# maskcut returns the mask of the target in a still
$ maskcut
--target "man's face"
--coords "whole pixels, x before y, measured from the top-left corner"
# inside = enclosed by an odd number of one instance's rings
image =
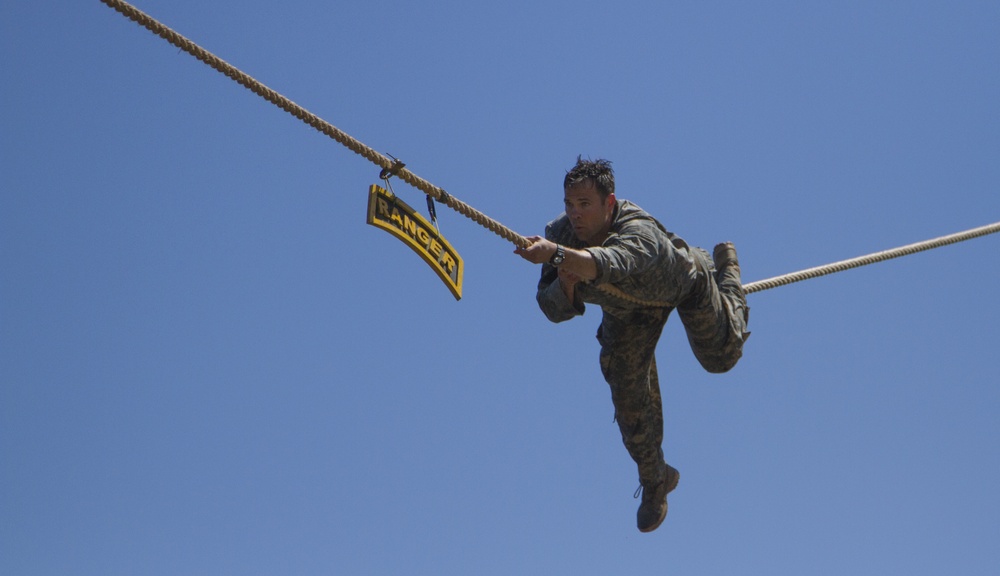
[[[591,182],[583,182],[565,190],[564,200],[565,204],[565,210],[577,238],[588,245],[594,246],[599,245],[604,241],[610,229],[615,203],[614,193],[602,201],[601,196]]]

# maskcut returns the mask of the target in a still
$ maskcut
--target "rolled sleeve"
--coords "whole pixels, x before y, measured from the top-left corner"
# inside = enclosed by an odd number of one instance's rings
[[[556,323],[565,321],[584,314],[585,307],[582,301],[577,297],[577,302],[571,302],[566,296],[558,279],[558,274],[555,268],[544,264],[541,282],[539,284],[536,299],[541,310],[550,321]]]
[[[652,234],[639,233],[617,234],[610,236],[601,247],[593,247],[585,248],[593,257],[597,270],[597,275],[593,283],[617,283],[628,277],[641,273],[646,270],[655,262],[659,248],[659,243]]]

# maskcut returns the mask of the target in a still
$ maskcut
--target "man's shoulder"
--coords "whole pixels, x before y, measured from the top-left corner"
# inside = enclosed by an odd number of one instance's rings
[[[628,200],[618,200],[615,218],[612,227],[618,231],[628,228],[635,228],[654,227],[665,233],[669,231],[655,218],[649,213],[634,203]]]

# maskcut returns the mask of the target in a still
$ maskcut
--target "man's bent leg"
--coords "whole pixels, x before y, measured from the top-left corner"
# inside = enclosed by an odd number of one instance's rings
[[[696,259],[697,278],[696,287],[689,298],[676,308],[685,328],[692,351],[703,367],[709,372],[718,373],[729,371],[741,357],[743,344],[747,337],[748,309],[740,280],[740,272],[732,244],[717,246],[716,259],[719,264],[719,270],[708,260],[707,253]]]

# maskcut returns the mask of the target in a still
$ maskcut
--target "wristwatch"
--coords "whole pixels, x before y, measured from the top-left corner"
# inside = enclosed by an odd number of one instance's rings
[[[562,264],[565,259],[565,251],[563,246],[556,244],[556,250],[552,256],[549,261],[550,264],[557,267]]]

